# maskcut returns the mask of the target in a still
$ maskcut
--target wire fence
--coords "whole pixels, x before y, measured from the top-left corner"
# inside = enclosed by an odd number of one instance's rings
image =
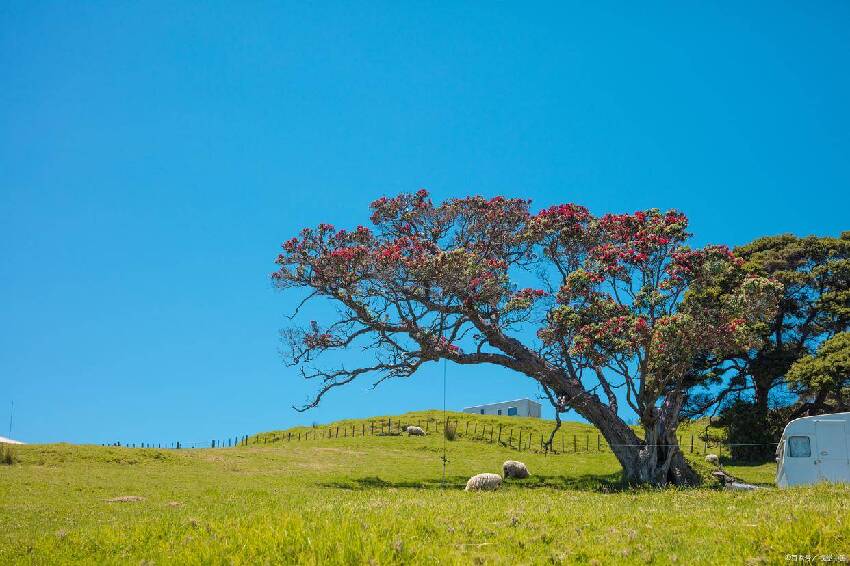
[[[543,432],[526,427],[516,427],[475,422],[470,419],[451,419],[447,421],[426,419],[396,419],[388,418],[353,424],[345,424],[326,426],[315,425],[311,428],[229,437],[197,442],[143,443],[111,443],[103,446],[120,446],[132,448],[183,449],[210,448],[228,448],[287,443],[299,443],[371,436],[376,437],[400,436],[407,433],[407,426],[419,427],[426,434],[436,434],[447,435],[451,440],[460,439],[498,445],[521,452],[534,452],[550,454],[573,454],[593,452],[610,452],[613,446],[636,446],[623,444],[611,445],[598,433]],[[772,443],[732,443],[711,434],[685,433],[677,436],[678,444],[671,444],[666,446],[677,446],[684,452],[694,454],[705,454],[716,452],[718,456],[729,455],[734,446],[776,446]]]

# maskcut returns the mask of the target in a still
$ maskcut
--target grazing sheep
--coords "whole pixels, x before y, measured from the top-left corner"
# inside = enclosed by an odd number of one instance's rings
[[[409,436],[423,436],[427,433],[421,428],[417,426],[407,426],[406,430]]]
[[[711,464],[715,465],[719,465],[720,463],[719,457],[715,454],[707,454],[705,457],[705,461]]]
[[[518,461],[509,460],[504,462],[503,467],[503,474],[505,478],[512,478],[523,479],[529,477],[529,472],[525,464]]]
[[[483,473],[471,477],[466,484],[465,491],[494,490],[498,489],[501,485],[502,479],[500,475],[489,473]]]

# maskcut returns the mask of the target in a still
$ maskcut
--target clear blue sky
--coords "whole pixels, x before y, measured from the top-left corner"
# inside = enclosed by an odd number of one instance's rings
[[[365,382],[336,392],[317,410],[301,416],[289,408],[313,390],[278,360],[278,333],[293,299],[273,292],[268,279],[279,244],[304,225],[326,221],[341,226],[365,223],[371,199],[425,186],[439,199],[470,193],[531,197],[537,207],[574,200],[597,212],[676,207],[690,215],[697,242],[740,244],[765,233],[834,234],[850,228],[850,2],[835,2],[686,3],[584,2],[508,6],[486,2],[234,3],[2,2],[0,13],[0,434],[7,435],[9,402],[16,402],[13,436],[29,442],[190,442],[305,423],[441,406],[440,369],[432,365],[413,378],[369,391]],[[449,368],[449,407],[536,394],[532,382],[493,368]]]

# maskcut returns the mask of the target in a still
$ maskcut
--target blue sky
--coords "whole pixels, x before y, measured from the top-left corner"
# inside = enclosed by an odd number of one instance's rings
[[[12,436],[29,442],[193,442],[343,417],[391,413],[441,406],[441,368],[431,365],[411,379],[369,390],[365,382],[337,391],[312,413],[296,414],[289,405],[303,401],[313,388],[279,362],[277,333],[295,298],[273,292],[268,279],[279,244],[305,226],[323,221],[346,227],[367,222],[369,202],[382,195],[426,187],[439,199],[471,193],[530,197],[537,207],[573,201],[598,212],[677,207],[689,215],[697,243],[740,244],[765,233],[834,234],[850,228],[850,72],[850,4],[844,1],[735,3],[559,3],[511,6],[480,2],[245,3],[9,2],[0,4],[0,382],[0,435],[8,435],[8,406],[16,402]],[[534,395],[533,382],[494,368],[449,368],[449,407]]]

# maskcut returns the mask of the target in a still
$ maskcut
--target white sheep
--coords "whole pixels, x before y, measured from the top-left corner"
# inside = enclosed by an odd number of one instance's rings
[[[713,465],[718,465],[720,464],[720,460],[717,454],[707,454],[705,457],[705,461]]]
[[[512,460],[504,461],[503,468],[503,473],[505,478],[512,478],[523,479],[529,477],[529,472],[525,464],[521,462]]]
[[[406,432],[407,432],[409,436],[423,436],[427,433],[421,428],[417,426],[410,426],[406,427]]]
[[[498,474],[486,473],[478,474],[470,478],[466,484],[465,491],[494,490],[498,489],[501,485],[502,479]]]

